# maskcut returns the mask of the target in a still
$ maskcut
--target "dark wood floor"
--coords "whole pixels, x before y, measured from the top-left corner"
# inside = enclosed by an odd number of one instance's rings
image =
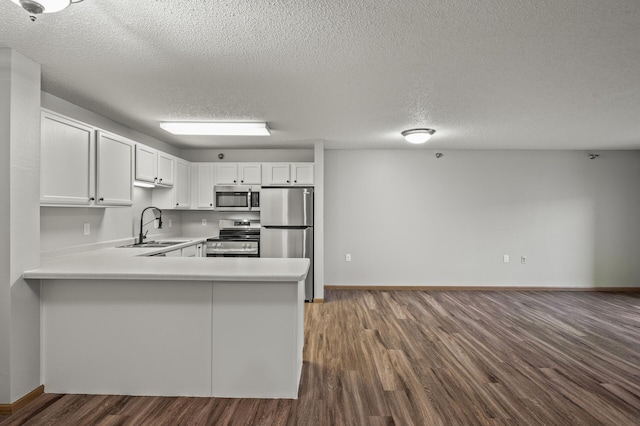
[[[545,425],[640,425],[640,293],[452,291],[327,291],[326,304],[306,305],[306,341],[302,382],[299,400],[272,400],[65,395],[45,394],[18,413],[4,420],[1,425],[228,425]]]

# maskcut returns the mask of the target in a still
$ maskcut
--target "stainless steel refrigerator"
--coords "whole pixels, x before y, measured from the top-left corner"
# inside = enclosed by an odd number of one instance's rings
[[[305,301],[313,301],[313,277],[314,273],[313,250],[314,245],[313,226],[313,213],[314,209],[313,196],[313,188],[268,188],[262,187],[260,194],[260,220],[261,224],[260,241],[260,257],[269,258],[308,258],[312,262],[305,283]]]

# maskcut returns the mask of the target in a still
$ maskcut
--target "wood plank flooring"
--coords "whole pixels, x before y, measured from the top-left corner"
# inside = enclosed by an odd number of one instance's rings
[[[325,294],[325,304],[306,304],[304,367],[299,400],[279,400],[64,395],[44,394],[18,413],[2,420],[3,425],[404,425],[640,425],[640,295],[636,293],[481,291],[387,291],[331,290]]]

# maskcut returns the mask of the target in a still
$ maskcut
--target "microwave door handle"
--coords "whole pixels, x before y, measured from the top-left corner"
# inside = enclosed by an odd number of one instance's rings
[[[249,188],[247,194],[247,206],[250,211],[252,208],[252,193],[251,188]]]

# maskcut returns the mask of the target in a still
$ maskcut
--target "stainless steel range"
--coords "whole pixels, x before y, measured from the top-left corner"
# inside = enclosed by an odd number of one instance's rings
[[[206,245],[206,257],[259,257],[260,225],[259,221],[236,219],[225,219],[219,221],[219,228],[220,232],[218,237],[208,238]]]

